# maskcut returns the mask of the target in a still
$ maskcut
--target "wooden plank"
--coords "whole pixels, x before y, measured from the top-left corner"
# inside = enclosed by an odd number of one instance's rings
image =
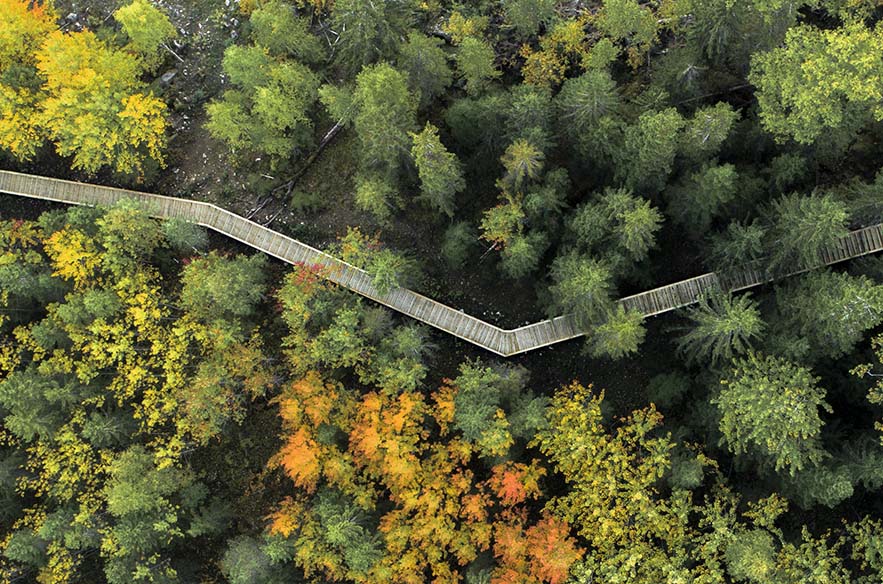
[[[384,296],[379,295],[365,272],[304,244],[208,203],[4,171],[0,171],[0,192],[73,204],[109,206],[124,198],[134,199],[154,216],[181,218],[210,228],[291,263],[317,263],[328,267],[328,279],[411,317],[504,356],[514,355],[584,334],[569,315],[507,331],[405,289],[396,289]],[[745,289],[770,281],[771,277],[756,266],[750,265],[743,270],[722,277],[709,273],[621,299],[620,303],[627,308],[640,311],[647,317],[690,305],[711,288],[720,287],[733,291]],[[883,250],[883,225],[874,225],[849,234],[821,253],[817,266],[831,264]],[[783,277],[806,271],[805,269],[778,276]]]

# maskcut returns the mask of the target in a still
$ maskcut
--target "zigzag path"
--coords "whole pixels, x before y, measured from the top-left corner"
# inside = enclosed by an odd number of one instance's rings
[[[381,295],[372,284],[372,278],[364,271],[312,247],[209,203],[0,170],[0,192],[20,196],[70,204],[107,206],[123,199],[139,201],[151,215],[163,218],[179,218],[207,227],[290,264],[317,264],[329,268],[323,271],[327,279],[403,314],[504,357],[508,357],[585,335],[571,314],[509,330],[505,330],[402,287]],[[763,271],[749,268],[735,274],[721,275],[709,273],[620,299],[619,303],[628,309],[639,310],[646,318],[696,303],[703,293],[719,288],[728,291],[739,291],[766,283],[774,279]],[[821,254],[817,268],[883,250],[883,223],[851,232]]]

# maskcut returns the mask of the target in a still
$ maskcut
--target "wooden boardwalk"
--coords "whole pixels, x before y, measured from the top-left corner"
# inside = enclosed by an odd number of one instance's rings
[[[567,315],[510,330],[505,330],[407,289],[395,289],[382,296],[372,285],[372,279],[366,272],[312,247],[208,203],[0,170],[0,192],[15,195],[71,204],[108,206],[122,199],[137,200],[152,215],[164,218],[178,218],[202,225],[291,264],[306,263],[323,265],[328,279],[359,294],[426,324],[474,344],[503,357],[511,356],[581,336],[586,333],[576,325],[572,316]],[[630,309],[639,310],[646,318],[695,303],[703,293],[718,287],[731,291],[742,290],[771,281],[772,277],[758,270],[746,269],[739,273],[725,276],[710,273],[620,299],[619,303]],[[883,224],[852,232],[821,256],[817,267],[835,263],[883,250]]]

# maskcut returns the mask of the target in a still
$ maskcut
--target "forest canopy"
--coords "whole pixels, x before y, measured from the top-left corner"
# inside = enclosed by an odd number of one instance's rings
[[[406,287],[505,328],[570,314],[584,336],[506,362],[332,284],[320,263],[286,265],[183,220],[159,219],[131,200],[108,207],[61,207],[0,195],[0,582],[288,583],[645,584],[869,584],[883,581],[883,381],[883,259],[873,255],[823,267],[825,254],[852,231],[883,223],[883,5],[877,0],[515,0],[460,2],[445,0],[134,0],[121,2],[0,0],[0,168],[138,189],[214,203],[362,268],[381,295]],[[618,299],[714,270],[718,284],[687,307],[652,318]],[[745,269],[764,282],[750,291],[730,290]]]

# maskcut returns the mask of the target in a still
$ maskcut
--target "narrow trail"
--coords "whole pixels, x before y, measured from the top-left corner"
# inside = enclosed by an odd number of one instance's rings
[[[322,266],[325,278],[396,311],[504,357],[508,357],[585,335],[571,314],[509,330],[505,330],[407,289],[398,288],[381,295],[372,284],[372,278],[364,271],[310,246],[209,203],[0,170],[0,192],[8,194],[70,204],[107,206],[123,199],[137,200],[153,216],[164,218],[179,218],[207,227],[288,263]],[[619,304],[650,317],[695,303],[706,292],[718,288],[728,291],[739,291],[769,282],[775,278],[760,270],[747,269],[735,274],[721,275],[709,273],[620,299]],[[878,224],[850,233],[822,253],[817,266],[778,276],[783,277],[883,250],[883,224]]]

